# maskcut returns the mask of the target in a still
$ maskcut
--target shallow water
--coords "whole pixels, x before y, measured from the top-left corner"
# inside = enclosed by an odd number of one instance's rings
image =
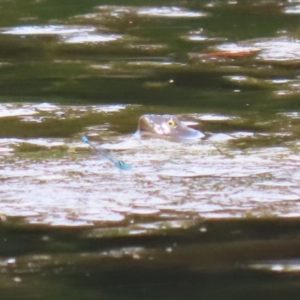
[[[299,1],[208,1],[164,2],[152,0],[125,3],[118,1],[28,1],[0,2],[0,181],[0,215],[1,219],[0,236],[0,293],[1,299],[50,299],[54,298],[93,299],[252,299],[256,296],[271,300],[299,295],[299,165],[299,32],[298,27]],[[157,139],[142,139],[135,135],[139,116],[149,114],[174,114],[194,128],[209,133],[209,139],[180,143]],[[120,170],[80,140],[86,134],[95,146],[107,149],[118,159],[132,165],[132,170]]]

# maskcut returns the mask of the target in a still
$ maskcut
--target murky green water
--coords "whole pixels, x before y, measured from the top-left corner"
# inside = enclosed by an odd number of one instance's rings
[[[299,245],[300,187],[299,130],[300,126],[299,91],[300,78],[298,69],[300,53],[299,27],[300,1],[188,1],[184,2],[156,1],[123,2],[119,1],[19,1],[0,2],[0,149],[1,153],[0,252],[1,299],[193,299],[252,299],[256,296],[265,299],[295,298],[299,293]],[[208,139],[181,143],[166,140],[137,138],[135,134],[139,116],[149,114],[174,114],[197,129],[210,133]],[[133,166],[131,170],[120,170],[80,140],[86,134],[95,146],[109,149],[117,158]]]

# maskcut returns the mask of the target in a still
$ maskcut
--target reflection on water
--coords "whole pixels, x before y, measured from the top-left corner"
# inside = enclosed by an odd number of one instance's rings
[[[218,46],[219,53],[215,53],[215,55],[222,55],[222,51],[224,56],[229,55],[227,56],[244,55],[242,56],[257,54],[256,59],[264,61],[287,61],[291,62],[295,60],[298,61],[299,57],[300,47],[300,43],[298,39],[285,37],[280,37],[278,38],[269,38],[250,41],[245,41],[238,44],[235,43],[231,44],[225,44]]]
[[[132,228],[132,235],[126,227],[113,227],[109,229],[53,229],[20,225],[8,222],[1,227],[1,235],[6,236],[10,231],[10,238],[5,242],[1,241],[1,258],[0,263],[1,279],[0,288],[3,299],[16,299],[21,294],[29,298],[46,299],[71,297],[79,300],[83,295],[94,299],[102,295],[109,299],[186,299],[186,297],[197,298],[207,294],[206,299],[228,299],[227,294],[229,289],[231,298],[238,299],[252,295],[253,290],[267,299],[281,299],[275,295],[290,295],[292,299],[299,294],[299,286],[294,282],[298,280],[299,260],[294,258],[299,252],[299,242],[294,238],[299,232],[299,222],[295,220],[272,220],[256,221],[226,221],[190,223],[189,227],[170,230],[162,223],[160,233],[146,233]],[[151,224],[145,224],[145,228],[151,228]]]
[[[96,31],[95,27],[87,27],[81,26],[83,27],[69,26],[60,26],[56,25],[56,26],[51,25],[49,26],[29,26],[17,27],[3,30],[2,33],[5,34],[19,35],[23,36],[30,35],[57,35],[61,36],[61,40],[67,43],[88,43],[109,42],[117,40],[121,38],[121,35],[109,34],[94,34],[90,33]]]
[[[6,216],[23,216],[31,223],[74,226],[89,225],[106,222],[122,222],[133,216],[152,216],[159,220],[180,220],[184,214],[188,221],[192,218],[219,218],[255,216],[299,216],[299,196],[300,198],[298,164],[300,160],[293,150],[297,143],[289,132],[255,133],[232,130],[229,134],[212,133],[210,139],[179,143],[157,139],[143,139],[133,135],[113,135],[112,126],[115,116],[120,116],[117,122],[127,122],[135,110],[139,111],[139,106],[64,106],[48,104],[28,104],[2,105],[1,118],[14,117],[18,124],[25,124],[29,122],[37,127],[52,126],[59,118],[60,126],[68,128],[68,121],[75,119],[80,125],[85,119],[106,120],[105,126],[92,125],[78,129],[77,135],[71,138],[6,138],[1,140],[1,150],[3,154],[1,178],[2,182],[1,191],[4,200],[0,204],[0,212]],[[117,151],[117,157],[133,166],[131,170],[121,171],[105,158],[89,151],[88,147],[80,141],[79,134],[84,131],[91,137],[105,139],[106,143],[103,147]],[[210,122],[232,124],[243,119],[221,115],[202,115],[193,113],[182,115],[182,119],[190,122],[199,120]],[[256,139],[257,134],[266,140],[272,138],[289,138],[289,142],[268,149],[267,145],[259,148],[243,145]],[[286,114],[278,114],[277,119],[297,120],[297,116]],[[274,121],[264,120],[265,127]],[[136,130],[138,117],[131,132]],[[95,146],[102,146],[94,141]]]
[[[206,15],[204,13],[198,12],[188,11],[183,9],[179,7],[173,7],[175,6],[171,7],[165,7],[143,8],[139,9],[137,13],[140,15],[152,16],[159,17],[173,17],[177,18],[184,17],[201,17]]]
[[[68,35],[89,32],[94,32],[96,28],[94,27],[80,27],[70,26],[54,25],[50,25],[48,26],[21,26],[8,29],[4,29],[2,32],[3,34],[22,35]]]
[[[298,62],[299,44],[296,26],[286,15],[292,10],[296,10],[297,5],[288,2],[281,5],[275,1],[265,3],[260,1],[242,3],[238,1],[220,2],[201,1],[197,4],[188,2],[181,6],[167,5],[159,6],[149,3],[139,6],[103,5],[86,8],[85,13],[70,15],[64,19],[38,24],[37,17],[32,16],[17,25],[1,26],[0,43],[2,50],[0,65],[6,70],[0,76],[0,87],[5,95],[31,97],[38,101],[45,96],[48,102],[56,95],[54,100],[70,98],[73,102],[74,98],[100,102],[107,101],[127,103],[158,103],[160,99],[179,105],[188,104],[200,106],[207,105],[211,111],[218,107],[224,109],[229,108],[219,98],[224,97],[224,92],[228,92],[228,98],[233,97],[232,93],[258,89],[267,90],[270,98],[273,90],[278,97],[298,95],[299,91],[299,77],[295,69]],[[264,9],[272,11],[272,18],[276,15],[276,22],[270,22],[268,31],[263,16]],[[201,100],[208,96],[202,89],[208,90],[216,85],[224,91],[217,95],[215,90],[209,101]],[[39,92],[34,89],[31,82],[26,84],[24,80],[34,81],[38,77],[36,83],[40,86]],[[234,23],[227,24],[233,14],[237,16]],[[20,55],[26,57],[25,63],[17,62]],[[23,82],[21,93],[13,87],[19,86]],[[251,21],[251,12],[258,17]],[[43,7],[43,3],[35,3],[36,7]],[[253,32],[248,33],[249,27],[253,27]],[[255,38],[247,39],[247,34]],[[241,30],[244,37],[239,37]]]
[[[0,181],[0,290],[1,300],[28,299],[210,299],[216,300],[261,298],[267,300],[296,299],[299,294],[299,180],[299,38],[298,1],[209,1],[205,0],[180,2],[144,0],[129,3],[67,0],[37,1],[1,1],[0,8]],[[185,143],[154,139],[142,139],[134,135],[139,117],[144,114],[167,114],[173,114],[190,126],[208,133],[207,139]],[[84,133],[96,146],[106,148],[120,159],[133,165],[131,170],[122,171],[80,141]]]

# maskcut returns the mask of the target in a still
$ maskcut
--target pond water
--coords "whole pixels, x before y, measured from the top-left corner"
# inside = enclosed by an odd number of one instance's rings
[[[121,299],[252,299],[256,296],[272,299],[299,295],[300,137],[300,112],[299,108],[300,78],[299,72],[300,36],[299,27],[300,1],[272,1],[133,1],[25,1],[17,0],[0,2],[0,150],[1,154],[0,253],[1,299]],[[135,135],[139,118],[142,114],[173,114],[192,127],[209,134],[206,139],[184,142],[153,138],[142,138]],[[84,134],[97,149],[104,148],[117,158],[132,166],[131,170],[121,170],[80,140]]]

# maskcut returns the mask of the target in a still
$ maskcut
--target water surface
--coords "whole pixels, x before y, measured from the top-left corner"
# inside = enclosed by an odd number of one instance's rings
[[[295,298],[299,293],[298,281],[299,265],[299,124],[299,1],[194,1],[178,2],[149,0],[136,2],[104,1],[18,1],[0,3],[0,164],[1,262],[1,299],[50,299],[54,298],[123,299],[252,299],[256,296],[267,299]],[[209,139],[184,143],[155,139],[141,139],[134,137],[138,119],[144,113],[174,114],[182,120],[191,122],[194,128],[210,133]],[[131,170],[121,171],[80,141],[83,134],[87,135],[96,147],[110,149],[117,158],[133,165]]]

